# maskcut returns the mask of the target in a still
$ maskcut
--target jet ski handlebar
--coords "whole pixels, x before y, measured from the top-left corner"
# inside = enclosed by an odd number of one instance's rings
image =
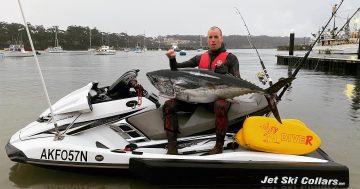
[[[141,70],[137,69],[133,69],[128,71],[123,74],[111,85],[106,87],[98,88],[97,82],[93,83],[93,87],[92,89],[93,95],[91,92],[90,94],[93,103],[97,103],[105,101],[109,101],[119,99],[131,97],[138,96],[139,106],[141,103],[141,98],[144,97],[150,100],[155,103],[157,107],[160,107],[159,98],[156,94],[150,93],[146,90],[143,87],[137,80],[138,72]],[[131,88],[135,89],[135,92],[131,92],[130,89]]]

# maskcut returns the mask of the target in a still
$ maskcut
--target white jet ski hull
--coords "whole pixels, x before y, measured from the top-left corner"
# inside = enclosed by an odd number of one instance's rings
[[[247,150],[234,143],[234,133],[228,133],[225,139],[224,150],[222,154],[210,155],[205,154],[215,145],[216,137],[212,132],[214,128],[214,116],[204,109],[199,108],[193,112],[186,112],[179,115],[180,136],[178,140],[179,151],[180,155],[166,155],[166,149],[167,141],[163,127],[162,109],[159,105],[157,96],[152,94],[142,98],[141,106],[137,96],[120,99],[112,98],[106,95],[106,87],[98,89],[96,83],[91,83],[85,87],[70,94],[54,104],[59,133],[55,129],[47,110],[36,120],[14,134],[6,145],[6,151],[8,156],[12,161],[40,166],[83,169],[120,170],[129,170],[156,184],[172,184],[191,185],[211,183],[205,180],[211,180],[215,184],[268,185],[322,185],[338,187],[347,187],[349,182],[349,172],[347,167],[333,162],[320,148],[315,152],[303,156],[267,153]],[[249,115],[262,115],[269,112],[266,100],[263,95],[249,95],[235,99],[239,103],[233,103],[228,115],[231,126],[234,130],[241,128],[241,122]],[[175,169],[176,174],[186,170],[189,174],[181,178],[179,182],[165,170]],[[279,178],[284,179],[288,177],[298,177],[298,183],[276,182]],[[167,181],[162,183],[153,177],[155,173],[163,176]],[[306,181],[301,182],[302,179],[314,179]],[[218,171],[220,175],[213,175]]]

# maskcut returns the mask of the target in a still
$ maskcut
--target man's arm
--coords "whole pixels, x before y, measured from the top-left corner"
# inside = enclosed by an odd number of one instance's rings
[[[169,59],[170,65],[171,70],[177,70],[177,68],[195,67],[197,67],[199,65],[200,57],[199,55],[196,56],[187,61],[180,63],[179,64],[176,60],[176,52],[171,49],[166,54],[166,55]]]
[[[228,69],[229,73],[236,77],[240,78],[239,65],[239,64],[238,60],[236,56],[230,53],[227,58],[228,64]]]
[[[171,59],[170,60],[170,66],[171,70],[177,70],[177,68],[186,68],[191,67],[193,68],[198,66],[199,64],[200,59],[198,55],[196,56],[195,56],[189,60],[184,62],[178,63],[175,58]]]

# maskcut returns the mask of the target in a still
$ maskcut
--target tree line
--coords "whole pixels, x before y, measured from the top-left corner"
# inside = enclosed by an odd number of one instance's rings
[[[187,42],[178,44],[179,48],[191,50],[192,49],[198,49],[200,46],[200,40],[202,41],[202,47],[206,46],[206,37],[202,35],[201,40],[199,35],[171,35],[155,37],[147,37],[144,35],[129,35],[125,32],[115,33],[102,32],[96,28],[92,28],[81,26],[72,25],[67,27],[66,30],[62,30],[55,26],[46,28],[42,25],[34,25],[28,24],[29,30],[31,34],[35,48],[38,50],[42,50],[55,45],[55,33],[57,33],[58,43],[66,50],[85,50],[90,48],[90,38],[92,48],[98,47],[102,45],[106,45],[116,48],[114,49],[133,48],[138,44],[142,47],[144,43],[148,49],[159,49],[157,48],[167,49],[171,47],[171,43],[167,42],[163,42],[167,39],[185,41]],[[10,44],[23,43],[28,50],[30,46],[24,25],[16,23],[12,23],[0,22],[0,49],[7,48]],[[282,45],[287,45],[289,41],[289,37],[252,36],[255,47],[260,48],[276,48]],[[227,48],[251,48],[247,40],[246,36],[234,35],[224,36],[224,41]],[[308,38],[296,38],[294,42],[300,44],[309,40]]]
[[[117,49],[124,48],[134,48],[138,43],[141,44],[145,43],[150,47],[159,46],[157,42],[150,37],[146,37],[143,35],[130,36],[123,32],[119,33],[106,33],[101,31],[96,28],[92,28],[81,26],[68,26],[66,30],[62,30],[55,26],[47,28],[41,25],[28,25],[35,48],[39,50],[43,50],[49,47],[53,47],[55,44],[55,33],[57,33],[58,44],[66,50],[84,50],[90,48],[90,38],[91,40],[91,48],[102,46],[100,45],[106,45],[111,46]],[[30,46],[24,25],[16,23],[12,23],[0,22],[0,48],[7,48],[11,44],[22,43],[27,48],[31,47]]]

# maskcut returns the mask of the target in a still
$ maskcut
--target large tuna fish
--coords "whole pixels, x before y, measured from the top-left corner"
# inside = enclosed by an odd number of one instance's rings
[[[276,102],[275,98],[278,91],[287,84],[291,82],[294,78],[288,78],[281,80],[265,90],[248,81],[228,75],[218,74],[212,71],[199,69],[190,68],[188,69],[181,69],[176,71],[166,70],[160,70],[146,73],[148,78],[155,88],[159,90],[161,95],[166,96],[169,98],[173,98],[192,103],[208,103],[213,102],[217,99],[227,99],[251,93],[260,93],[265,95],[271,110],[276,119],[281,123],[281,120],[276,106]]]

